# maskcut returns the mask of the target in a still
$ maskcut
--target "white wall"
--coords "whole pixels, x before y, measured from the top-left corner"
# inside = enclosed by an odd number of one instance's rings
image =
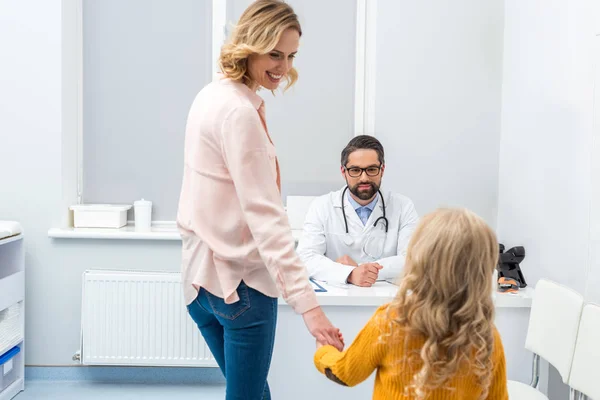
[[[593,114],[592,25],[585,8],[591,6],[591,0],[568,0],[538,1],[507,0],[505,17],[503,98],[502,103],[502,134],[500,148],[500,175],[498,229],[499,238],[509,246],[524,245],[527,251],[524,267],[525,276],[533,285],[541,277],[549,277],[583,292],[585,287],[584,271],[587,264],[591,167],[590,160]]]
[[[593,12],[594,22],[593,21],[594,27],[594,33],[598,35],[600,35],[600,2],[596,1],[592,3],[594,8]]]
[[[382,140],[387,152],[387,168],[384,182],[387,188],[405,194],[414,200],[419,215],[441,206],[458,206],[470,208],[487,220],[494,227],[496,223],[498,192],[498,166],[500,139],[503,33],[503,0],[417,1],[378,0],[377,25],[377,76],[375,114],[375,135]]]
[[[594,126],[592,135],[591,158],[591,194],[590,217],[590,231],[589,237],[590,252],[585,292],[586,300],[600,304],[600,34],[594,37]],[[596,31],[600,33],[600,25]]]
[[[524,245],[528,254],[522,266],[527,282],[534,285],[540,277],[547,277],[570,286],[581,293],[585,291],[589,244],[588,240],[591,172],[590,153],[592,138],[593,107],[592,46],[593,37],[592,0],[506,0],[505,13],[502,119],[500,154],[498,238],[508,246]],[[567,393],[556,374],[551,372],[548,388],[551,398],[559,398]]]
[[[0,70],[0,218],[22,221],[26,234],[26,364],[31,365],[64,365],[73,364],[71,357],[79,348],[81,293],[81,275],[87,268],[120,268],[137,267],[149,270],[179,270],[180,254],[179,243],[167,243],[51,240],[47,236],[48,229],[61,224],[61,167],[61,0],[30,0],[22,2],[0,0],[0,46],[2,50]]]
[[[30,354],[39,353],[37,360],[29,357],[27,361],[43,363],[44,353],[53,353],[53,348],[61,346],[58,338],[68,332],[51,320],[66,320],[69,314],[61,315],[59,303],[70,302],[69,296],[57,296],[68,283],[63,281],[66,270],[59,264],[47,235],[47,230],[54,220],[52,211],[60,207],[61,189],[61,9],[59,0],[44,1],[40,0],[33,2],[0,2],[0,46],[3,50],[2,72],[0,78],[0,131],[2,147],[0,159],[0,170],[2,186],[0,198],[0,219],[14,219],[22,222],[26,231],[27,301],[28,313],[27,332],[32,338],[28,343]],[[44,349],[41,345],[42,335],[31,335],[33,327],[48,334],[46,340],[57,345]]]

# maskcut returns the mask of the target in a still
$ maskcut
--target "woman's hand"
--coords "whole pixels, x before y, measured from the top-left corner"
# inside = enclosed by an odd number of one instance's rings
[[[322,311],[321,307],[317,307],[317,308],[310,310],[303,314],[304,321],[309,331],[316,339],[320,343],[324,345],[327,344],[334,346],[340,351],[342,351],[344,347],[343,336],[339,330],[334,327]]]
[[[316,348],[318,349],[328,344],[326,343],[320,342],[317,338],[316,343]],[[344,341],[343,336],[341,332],[339,332],[339,338],[342,343],[343,345],[344,343]]]
[[[320,342],[317,338],[316,343],[317,350],[318,349],[328,344],[326,343]],[[344,341],[343,336],[341,332],[339,332],[339,340],[340,340],[343,345],[344,343]]]

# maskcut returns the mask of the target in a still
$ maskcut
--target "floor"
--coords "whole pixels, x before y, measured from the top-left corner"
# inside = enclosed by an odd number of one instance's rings
[[[183,384],[139,384],[109,383],[75,382],[36,380],[26,381],[25,390],[13,399],[18,400],[101,400],[112,399],[135,400],[163,400],[168,398],[182,400],[223,400],[225,392],[224,386],[197,385]]]

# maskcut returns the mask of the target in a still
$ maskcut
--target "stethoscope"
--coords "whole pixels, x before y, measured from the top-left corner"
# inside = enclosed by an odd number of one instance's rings
[[[341,205],[345,226],[345,230],[346,234],[344,239],[344,243],[349,246],[353,244],[354,240],[352,238],[349,234],[349,231],[347,219],[345,211],[345,206],[344,202],[346,193],[349,188],[346,186],[342,192]],[[374,223],[373,225],[375,228],[381,219],[385,225],[385,231],[387,235],[388,230],[388,226],[389,222],[386,216],[386,208],[384,199],[382,193],[378,188],[378,193],[380,197],[382,204],[383,212],[383,216],[379,217]]]

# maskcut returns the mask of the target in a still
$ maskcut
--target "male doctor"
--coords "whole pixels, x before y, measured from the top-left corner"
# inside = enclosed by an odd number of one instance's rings
[[[385,167],[383,146],[375,137],[362,135],[353,138],[343,150],[341,154],[341,173],[347,184],[343,189],[319,197],[313,201],[307,214],[302,235],[297,248],[297,252],[307,267],[309,275],[313,278],[335,284],[349,283],[359,286],[369,287],[379,280],[397,279],[404,265],[408,243],[418,221],[418,216],[411,200],[405,196],[380,190],[381,183]]]

